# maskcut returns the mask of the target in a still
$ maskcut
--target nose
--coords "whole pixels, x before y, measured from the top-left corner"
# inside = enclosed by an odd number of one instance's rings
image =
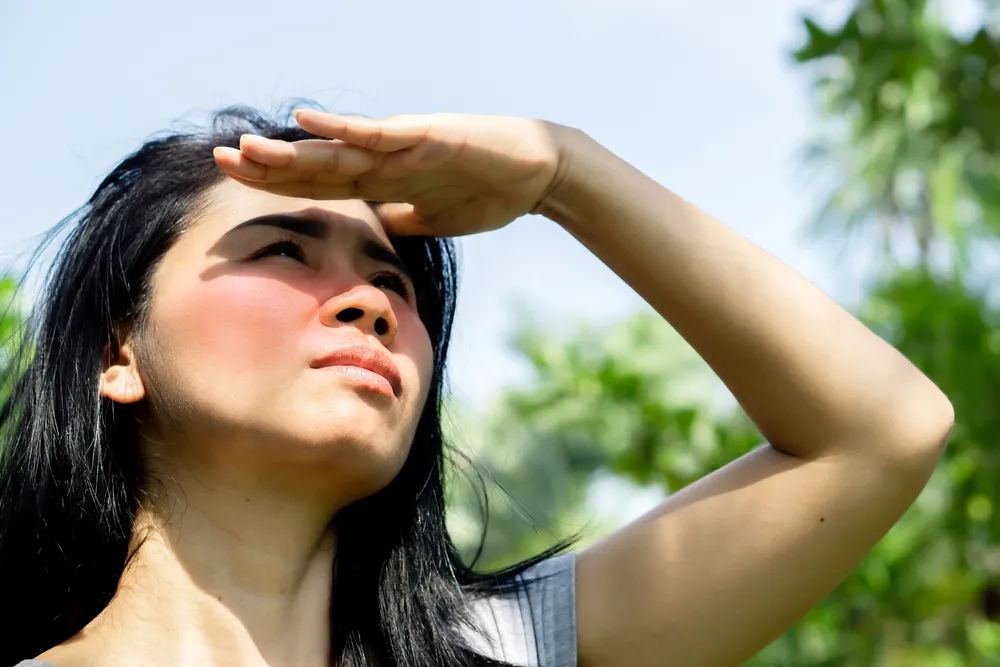
[[[367,334],[373,334],[387,347],[391,346],[397,332],[398,322],[387,295],[381,290],[372,285],[365,284],[357,286],[328,300],[320,310],[320,319],[323,324],[334,328],[345,325],[353,325]]]

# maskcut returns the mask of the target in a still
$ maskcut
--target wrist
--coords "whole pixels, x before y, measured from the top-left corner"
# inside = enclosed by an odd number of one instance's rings
[[[586,186],[584,177],[585,168],[589,155],[598,144],[582,130],[573,127],[550,123],[557,146],[557,164],[553,178],[531,213],[543,215],[560,224],[568,223],[577,217],[576,212],[579,208],[579,202],[584,199]]]

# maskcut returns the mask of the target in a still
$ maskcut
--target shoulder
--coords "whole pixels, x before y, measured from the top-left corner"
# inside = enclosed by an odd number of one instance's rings
[[[484,655],[527,667],[568,667],[576,665],[575,553],[568,553],[539,562],[519,575],[519,589],[509,594],[478,598],[470,601],[470,608],[483,634],[469,634],[470,648]]]

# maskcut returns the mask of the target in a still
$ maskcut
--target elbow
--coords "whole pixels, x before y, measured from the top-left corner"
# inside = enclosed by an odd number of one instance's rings
[[[942,454],[951,438],[954,428],[956,418],[954,405],[946,395],[935,386],[935,394],[933,399],[929,399],[923,408],[927,411],[927,431],[925,435],[932,453],[936,458]]]
[[[912,467],[930,474],[938,464],[952,436],[956,420],[954,404],[935,386],[933,392],[919,401],[904,404],[903,414],[899,414],[894,418],[897,448],[897,453],[906,467]]]

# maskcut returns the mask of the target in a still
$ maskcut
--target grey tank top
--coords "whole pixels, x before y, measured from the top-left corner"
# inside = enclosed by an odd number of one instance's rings
[[[481,598],[470,603],[474,616],[480,623],[485,636],[475,633],[467,633],[466,639],[470,648],[479,653],[523,667],[577,667],[577,631],[575,601],[575,575],[576,553],[568,553],[545,560],[526,570],[520,577],[527,587],[517,594]],[[13,667],[61,667],[45,662],[30,659],[19,662]]]

